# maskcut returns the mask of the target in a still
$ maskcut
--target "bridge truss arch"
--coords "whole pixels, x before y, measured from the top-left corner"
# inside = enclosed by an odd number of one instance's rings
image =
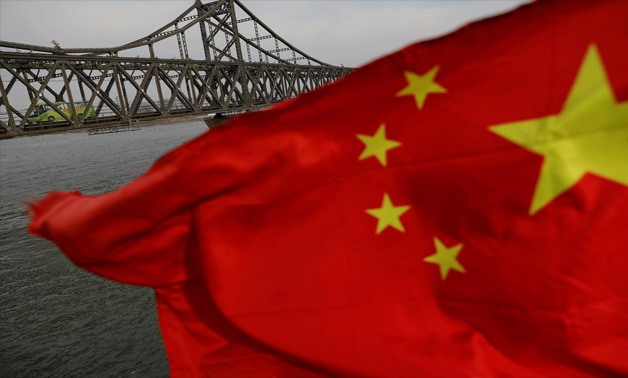
[[[11,136],[48,129],[69,129],[100,125],[125,124],[138,120],[153,120],[193,114],[232,113],[263,108],[326,84],[349,73],[351,69],[327,64],[308,55],[290,44],[261,21],[238,0],[219,0],[206,3],[197,0],[189,8],[171,22],[147,36],[120,46],[104,48],[76,48],[48,47],[0,41],[0,134]],[[49,119],[40,116],[45,109],[58,115]]]

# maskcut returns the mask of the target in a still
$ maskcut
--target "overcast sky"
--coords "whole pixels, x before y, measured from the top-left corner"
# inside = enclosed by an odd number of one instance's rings
[[[349,66],[358,66],[416,41],[428,39],[454,30],[470,21],[505,12],[529,1],[525,0],[368,0],[243,0],[243,4],[268,26],[289,42],[309,55],[328,63]],[[0,40],[50,46],[53,39],[59,41],[62,47],[104,47],[117,46],[141,38],[171,21],[193,4],[193,0],[74,0],[68,1],[46,0],[0,0]]]

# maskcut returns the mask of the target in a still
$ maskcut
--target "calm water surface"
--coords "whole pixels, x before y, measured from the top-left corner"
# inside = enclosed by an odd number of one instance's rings
[[[167,362],[157,322],[152,289],[127,286],[106,280],[76,268],[51,242],[30,236],[27,232],[28,216],[21,201],[42,197],[50,190],[79,190],[87,194],[105,193],[124,185],[147,170],[160,155],[207,131],[203,121],[146,127],[136,131],[91,136],[80,132],[0,140],[0,377],[164,377],[168,375]]]

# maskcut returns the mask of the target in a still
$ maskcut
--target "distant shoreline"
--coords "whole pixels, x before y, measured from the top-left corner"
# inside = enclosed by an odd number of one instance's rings
[[[87,132],[91,129],[119,127],[128,127],[128,126],[141,128],[148,127],[173,124],[194,121],[204,122],[210,115],[193,114],[189,115],[173,116],[168,118],[164,118],[143,120],[133,120],[127,124],[123,123],[111,123],[100,125],[93,125],[76,128],[62,127],[44,130],[29,131],[19,135],[0,134],[0,140],[5,140],[22,137],[41,136],[41,135],[67,133],[78,133]]]

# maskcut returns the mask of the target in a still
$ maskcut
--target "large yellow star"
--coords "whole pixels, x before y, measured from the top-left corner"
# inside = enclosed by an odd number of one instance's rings
[[[380,234],[385,229],[389,226],[402,232],[405,232],[404,227],[400,220],[401,216],[410,209],[410,206],[394,206],[387,192],[383,196],[382,206],[379,208],[365,210],[368,214],[378,219],[376,234]]]
[[[463,244],[458,244],[451,247],[446,247],[438,238],[434,237],[434,244],[436,249],[436,253],[423,259],[423,261],[439,265],[441,277],[442,280],[445,280],[448,274],[451,269],[465,274],[465,268],[458,262],[457,257],[463,246]]]
[[[529,212],[534,215],[558,196],[578,183],[587,172],[628,186],[628,101],[617,102],[607,77],[601,58],[595,45],[590,45],[560,114],[534,119],[496,125],[489,127],[491,131],[528,150],[543,156],[543,160]]]
[[[418,108],[421,109],[425,102],[427,95],[431,93],[445,93],[448,91],[434,80],[440,66],[435,66],[423,75],[419,75],[409,71],[403,72],[408,83],[409,84],[395,95],[398,97],[408,95],[414,96]]]
[[[387,139],[386,136],[385,124],[381,124],[381,125],[373,136],[361,134],[356,134],[357,138],[365,144],[365,148],[359,157],[359,161],[367,158],[373,156],[380,162],[382,166],[387,166],[387,151],[400,146],[400,142],[393,140]]]

